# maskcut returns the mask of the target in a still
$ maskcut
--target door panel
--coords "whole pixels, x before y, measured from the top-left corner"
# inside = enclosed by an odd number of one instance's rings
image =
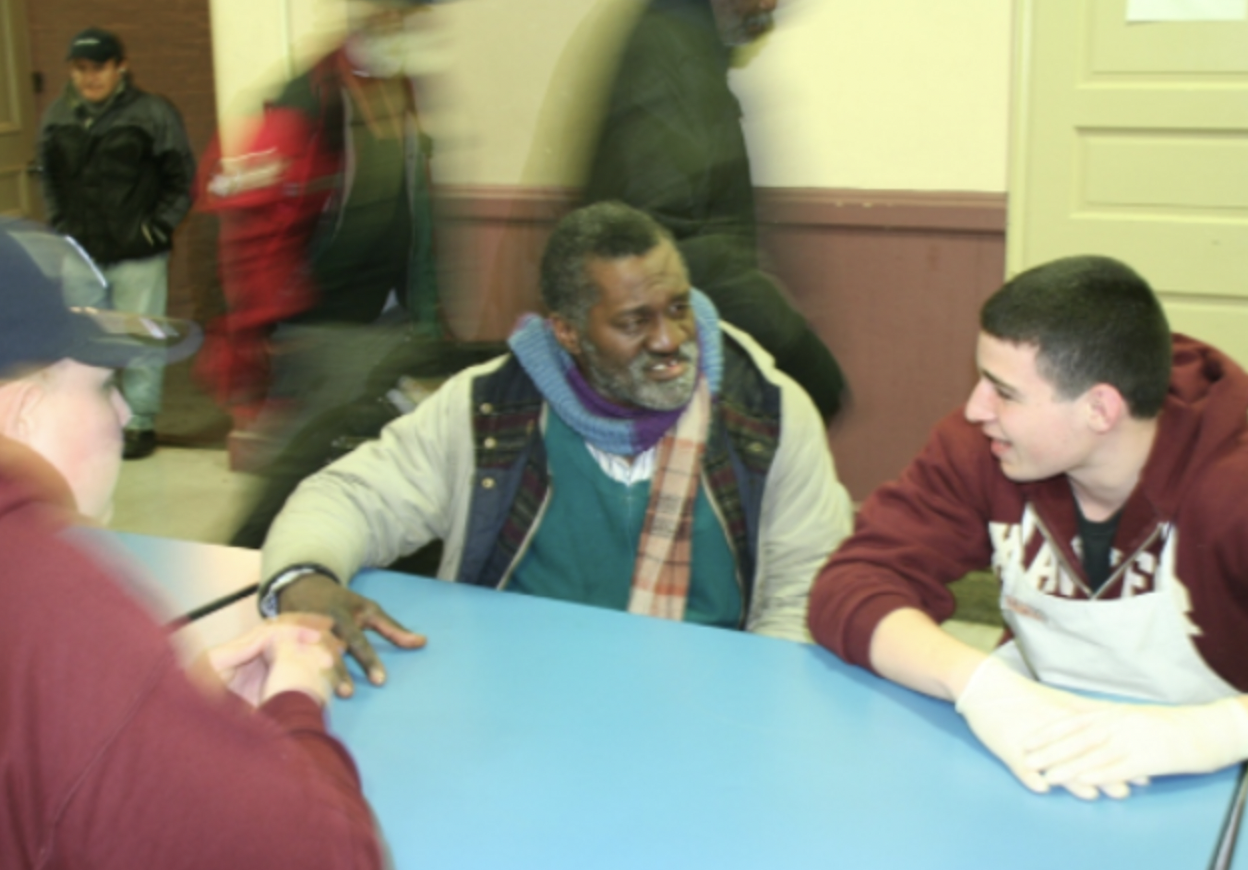
[[[28,51],[28,31],[23,0],[0,0],[0,85],[0,215],[36,217],[37,205],[33,192],[32,178],[27,172],[27,166],[34,157],[37,120],[34,116],[33,98]]]
[[[1007,263],[1011,274],[1060,256],[1090,252],[1118,257],[1138,269],[1159,292],[1175,328],[1214,343],[1248,366],[1248,22],[1127,24],[1125,0],[1020,0],[1018,13],[1016,89]]]

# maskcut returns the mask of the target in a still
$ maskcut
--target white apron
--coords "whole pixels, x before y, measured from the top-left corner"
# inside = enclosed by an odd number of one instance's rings
[[[1174,572],[1179,535],[1172,525],[1160,526],[1145,544],[1120,565],[1102,589],[1106,589],[1121,572],[1131,570],[1137,559],[1150,565],[1154,558],[1144,550],[1161,539],[1162,546],[1153,575],[1153,590],[1115,599],[1074,600],[1044,593],[1039,584],[1052,582],[1073,583],[1075,576],[1048,530],[1028,505],[1022,528],[1040,531],[1046,540],[1028,568],[1023,564],[1022,547],[1006,547],[1001,564],[994,547],[994,564],[1002,580],[1001,610],[1015,638],[993,653],[1020,672],[1048,684],[1173,704],[1203,703],[1241,694],[1204,663],[1192,640],[1200,632],[1187,616],[1191,606],[1186,588]]]

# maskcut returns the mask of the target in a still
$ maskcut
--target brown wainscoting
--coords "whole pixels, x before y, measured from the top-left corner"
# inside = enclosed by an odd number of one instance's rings
[[[853,391],[852,404],[833,427],[830,437],[840,474],[856,500],[864,499],[876,486],[896,476],[923,443],[932,424],[963,401],[974,380],[973,355],[979,305],[1000,285],[1004,273],[1006,206],[1004,194],[806,189],[759,189],[760,241],[769,265],[843,365]],[[538,308],[537,274],[541,248],[554,222],[575,200],[572,190],[507,187],[474,187],[443,190],[440,208],[439,256],[443,266],[445,308],[453,328],[463,338],[492,339],[504,336],[521,313]]]
[[[876,486],[896,477],[923,444],[933,424],[964,401],[974,382],[974,351],[980,305],[1002,282],[1005,269],[1006,200],[1004,194],[846,190],[764,189],[758,192],[760,243],[797,305],[841,362],[852,390],[852,405],[833,426],[830,439],[840,475],[856,501],[864,499]]]
[[[439,188],[437,210],[438,240],[437,247],[444,312],[454,333],[462,339],[493,340],[505,337],[520,314],[540,309],[538,277],[541,252],[551,230],[560,217],[574,206],[576,192],[565,188],[530,188],[510,186],[484,186]]]

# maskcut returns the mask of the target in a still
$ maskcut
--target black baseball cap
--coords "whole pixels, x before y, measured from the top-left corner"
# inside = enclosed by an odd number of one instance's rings
[[[66,358],[101,368],[122,368],[136,361],[175,362],[193,355],[202,341],[202,330],[194,322],[72,305],[73,300],[104,298],[107,282],[97,267],[74,241],[30,222],[0,217],[0,377],[9,376],[23,368],[49,365]]]
[[[82,31],[72,39],[66,60],[85,59],[98,63],[104,63],[110,60],[121,60],[125,58],[124,48],[121,41],[114,33],[98,28],[92,27]]]

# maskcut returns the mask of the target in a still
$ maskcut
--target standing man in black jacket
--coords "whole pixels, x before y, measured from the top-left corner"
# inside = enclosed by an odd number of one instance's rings
[[[160,316],[166,312],[168,261],[173,231],[189,211],[195,163],[180,116],[166,99],[141,91],[128,81],[125,51],[117,35],[92,27],[76,35],[69,48],[70,83],[44,115],[40,137],[43,189],[50,223],[57,231],[76,240],[100,266],[107,280],[111,299],[71,299],[73,303]],[[129,459],[146,457],[156,448],[154,422],[161,403],[163,368],[151,363],[127,367],[120,383],[132,416],[125,433],[124,456]]]
[[[724,319],[748,332],[775,358],[776,365],[809,392],[826,421],[841,408],[845,386],[837,361],[772,279],[759,268],[753,185],[738,101],[728,86],[728,74],[733,48],[754,41],[770,30],[777,0],[650,0],[626,43],[611,88],[586,187],[588,202],[615,199],[645,211],[671,232],[686,263],[693,284],[712,298]]]

